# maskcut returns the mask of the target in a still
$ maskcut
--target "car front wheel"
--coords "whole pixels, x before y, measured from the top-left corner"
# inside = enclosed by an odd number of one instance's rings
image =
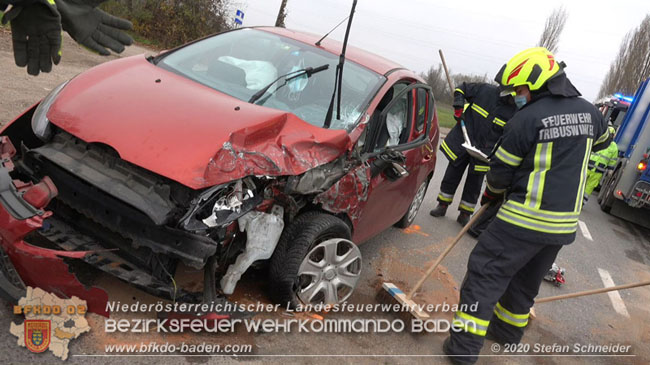
[[[348,299],[354,290],[360,277],[362,261],[359,249],[350,239],[351,233],[347,224],[337,217],[321,212],[307,212],[297,217],[285,230],[271,259],[270,268],[270,294],[276,303],[295,307],[299,304],[335,304],[343,302]]]

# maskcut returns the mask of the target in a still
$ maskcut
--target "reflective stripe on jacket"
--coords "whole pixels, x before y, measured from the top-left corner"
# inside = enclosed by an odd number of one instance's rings
[[[600,112],[590,103],[580,97],[563,97],[551,95],[544,95],[530,102],[516,114],[506,126],[502,143],[492,159],[487,177],[488,188],[496,192],[508,190],[507,200],[496,215],[499,220],[517,228],[517,236],[534,242],[566,244],[573,241],[582,205],[590,151],[604,149],[609,143],[609,132]]]
[[[614,169],[618,160],[618,148],[616,143],[613,140],[606,149],[596,152],[592,152],[589,163],[589,169],[597,172],[604,173],[608,169]]]
[[[503,128],[516,110],[515,106],[506,102],[500,95],[497,86],[485,83],[463,83],[454,92],[453,108],[464,108],[463,118],[471,143],[485,153],[489,154],[503,132]],[[462,146],[464,138],[460,125],[455,125],[440,145],[440,149],[451,163],[468,154]],[[488,169],[484,167],[482,171],[476,170],[477,173],[486,173]],[[467,101],[468,105],[464,106]]]

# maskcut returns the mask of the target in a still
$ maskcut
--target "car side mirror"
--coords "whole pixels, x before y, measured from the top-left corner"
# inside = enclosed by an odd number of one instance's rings
[[[395,181],[401,178],[408,176],[409,172],[406,168],[406,158],[402,152],[394,150],[390,148],[386,148],[374,160],[371,165],[371,174],[373,178],[383,172],[390,181]]]

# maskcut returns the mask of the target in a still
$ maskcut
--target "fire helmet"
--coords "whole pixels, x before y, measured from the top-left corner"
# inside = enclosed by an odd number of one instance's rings
[[[500,85],[504,93],[511,93],[514,88],[518,86],[527,85],[530,91],[534,91],[538,90],[552,78],[562,73],[564,64],[556,61],[554,55],[544,47],[535,47],[523,51],[514,56],[505,64],[502,67],[495,77],[495,81]]]

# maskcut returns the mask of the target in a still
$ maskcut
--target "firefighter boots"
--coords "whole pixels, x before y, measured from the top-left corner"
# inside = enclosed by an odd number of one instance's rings
[[[437,207],[434,209],[430,211],[430,215],[436,217],[440,217],[445,216],[448,207],[449,206],[441,203],[439,203]]]

